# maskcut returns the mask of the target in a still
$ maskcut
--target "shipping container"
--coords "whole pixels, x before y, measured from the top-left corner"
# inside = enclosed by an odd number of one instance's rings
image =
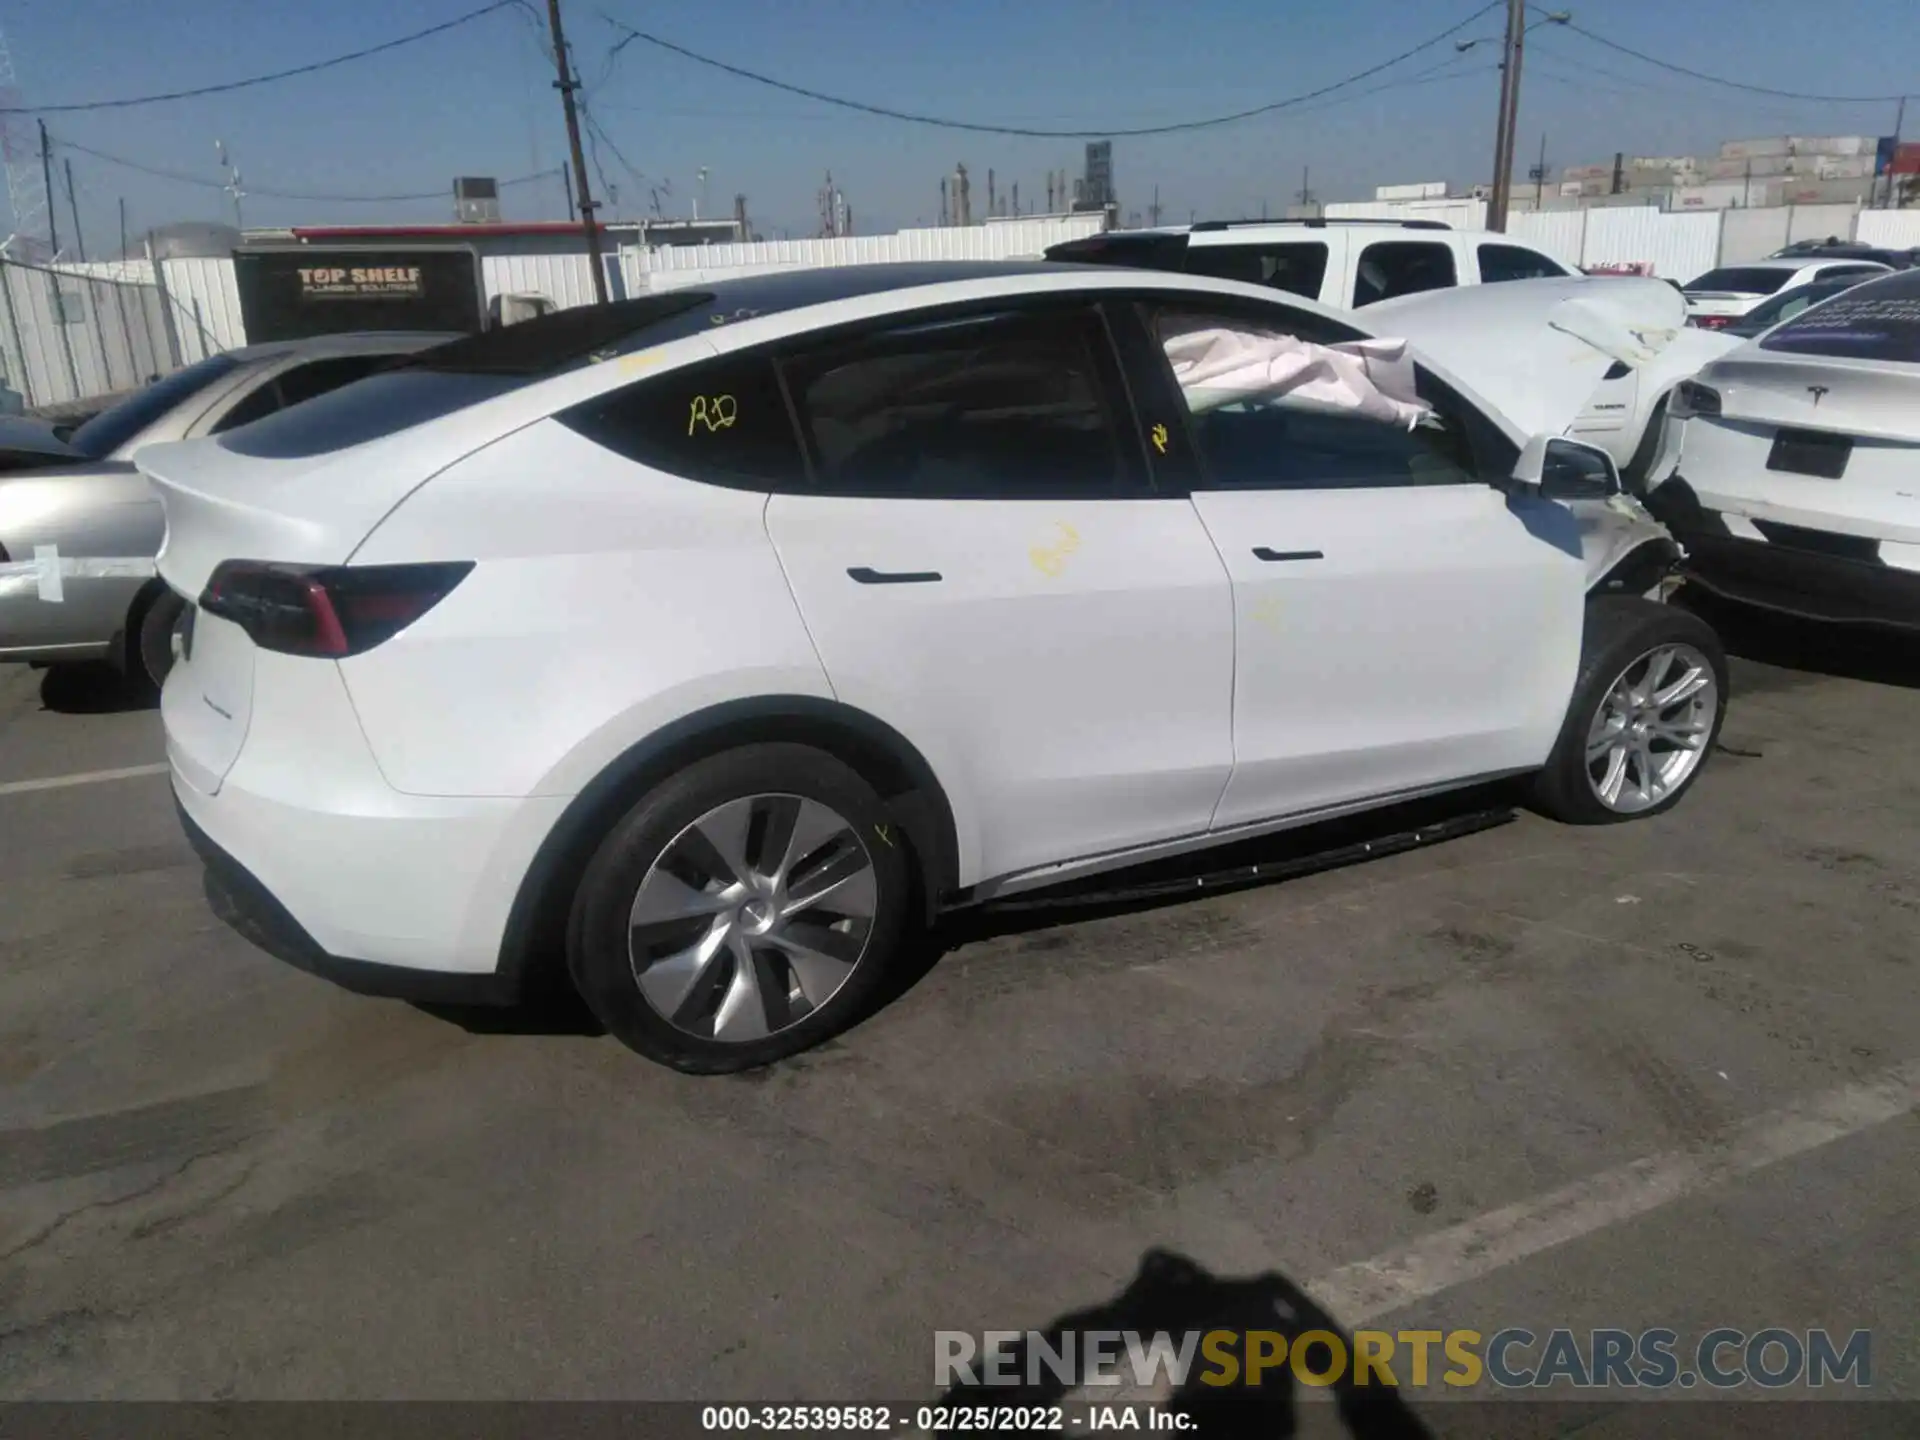
[[[1445,181],[1376,186],[1375,199],[1379,201],[1396,201],[1442,199],[1447,196],[1448,187]]]
[[[1789,137],[1789,148],[1793,154],[1803,156],[1844,156],[1873,155],[1877,142],[1875,138],[1860,136],[1833,136],[1829,137]]]
[[[1729,141],[1722,144],[1719,153],[1721,159],[1741,159],[1771,156],[1784,156],[1792,152],[1788,137],[1769,137],[1758,139]]]

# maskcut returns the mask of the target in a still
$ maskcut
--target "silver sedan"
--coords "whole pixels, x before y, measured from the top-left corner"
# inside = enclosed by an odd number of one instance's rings
[[[257,345],[209,357],[166,376],[65,435],[25,418],[0,424],[0,662],[66,663],[104,659],[157,682],[171,665],[171,633],[179,606],[156,576],[153,561],[165,534],[161,506],[130,458],[146,444],[222,433],[361,378],[392,358],[457,338],[443,333],[368,331]]]

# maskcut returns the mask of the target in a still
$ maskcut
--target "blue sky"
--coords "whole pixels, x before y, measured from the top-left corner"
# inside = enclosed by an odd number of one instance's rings
[[[810,233],[823,172],[831,169],[864,232],[934,220],[940,176],[966,161],[980,210],[990,167],[1002,189],[1017,179],[1024,207],[1040,202],[1047,169],[1079,171],[1081,143],[945,132],[850,114],[755,86],[636,44],[606,73],[618,15],[702,52],[829,92],[968,119],[1046,127],[1149,125],[1259,105],[1369,66],[1467,16],[1475,0],[1343,0],[1316,5],[1259,0],[978,0],[941,4],[903,0],[567,0],[567,25],[598,122],[643,183],[603,145],[598,158],[624,218],[649,210],[648,187],[668,183],[662,209],[684,217],[705,166],[710,209],[725,210],[742,190],[758,229]],[[214,140],[226,140],[250,187],[358,195],[439,191],[457,174],[523,175],[560,164],[566,150],[558,105],[528,17],[509,10],[397,52],[271,87],[139,109],[47,117],[54,137],[165,169],[218,178]],[[1166,218],[1253,213],[1287,204],[1308,165],[1320,199],[1361,198],[1378,182],[1485,179],[1494,130],[1497,46],[1488,43],[1458,59],[1456,77],[1202,132],[1115,142],[1115,173],[1124,206],[1144,210],[1157,183]],[[475,9],[479,0],[342,0],[298,5],[250,0],[12,0],[0,9],[26,103],[88,100],[210,84],[356,49]],[[1740,135],[1891,132],[1894,106],[1788,102],[1738,94],[1667,75],[1550,28],[1531,36],[1520,127],[1524,165],[1546,132],[1551,165],[1599,161],[1615,152],[1685,154]],[[1686,65],[1791,90],[1881,94],[1920,86],[1912,49],[1911,0],[1855,0],[1819,7],[1796,0],[1596,0],[1574,11],[1588,29]],[[94,255],[117,247],[116,200],[125,197],[133,230],[172,220],[231,216],[227,197],[72,154],[84,233]],[[446,219],[452,202],[316,203],[253,196],[244,203],[248,225]],[[560,218],[564,196],[556,179],[505,192],[509,219]],[[1452,60],[1450,41],[1359,89]],[[1496,38],[1500,20],[1489,14],[1461,36]],[[72,228],[59,176],[61,231]]]

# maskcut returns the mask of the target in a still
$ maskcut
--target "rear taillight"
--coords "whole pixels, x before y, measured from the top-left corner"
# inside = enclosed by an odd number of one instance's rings
[[[238,625],[263,649],[294,655],[337,658],[359,654],[380,644],[420,618],[458,585],[474,567],[471,561],[364,567],[311,567],[248,561],[226,561],[216,568],[198,602],[200,610]]]
[[[1726,316],[1709,315],[1691,317],[1689,323],[1698,328],[1715,330],[1724,328],[1733,323],[1734,317]]]
[[[1684,381],[1676,387],[1669,405],[1669,418],[1681,420],[1699,417],[1719,417],[1722,411],[1721,396],[1717,390],[1695,381]]]

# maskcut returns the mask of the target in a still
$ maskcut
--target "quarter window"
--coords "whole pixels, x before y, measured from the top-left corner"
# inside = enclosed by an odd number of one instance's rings
[[[1186,271],[1222,279],[1267,286],[1311,299],[1319,298],[1328,266],[1329,252],[1325,242],[1266,245],[1188,245]]]
[[[1334,349],[1302,348],[1298,337],[1247,318],[1168,308],[1153,316],[1153,327],[1187,407],[1189,431],[1203,467],[1205,487],[1224,489],[1316,489],[1476,483],[1496,439],[1478,433],[1488,425],[1428,372],[1410,362],[1372,366],[1373,378]]]
[[[1121,402],[1111,347],[1097,314],[1078,308],[937,320],[864,335],[794,355],[782,363],[810,457],[815,487],[823,493],[899,498],[1030,498],[1102,496],[1139,484],[1139,449],[1122,443]]]
[[[687,365],[572,407],[556,418],[586,438],[637,462],[688,478],[753,489],[772,489],[798,484],[805,474],[797,442],[771,359],[761,354],[729,357]]]
[[[1493,283],[1533,279],[1563,277],[1567,271],[1546,256],[1523,247],[1497,244],[1482,244],[1477,248],[1482,283]]]
[[[1363,251],[1357,267],[1354,304],[1356,308],[1401,296],[1450,287],[1457,284],[1457,272],[1452,247],[1444,243],[1405,241],[1389,241],[1372,243]]]

